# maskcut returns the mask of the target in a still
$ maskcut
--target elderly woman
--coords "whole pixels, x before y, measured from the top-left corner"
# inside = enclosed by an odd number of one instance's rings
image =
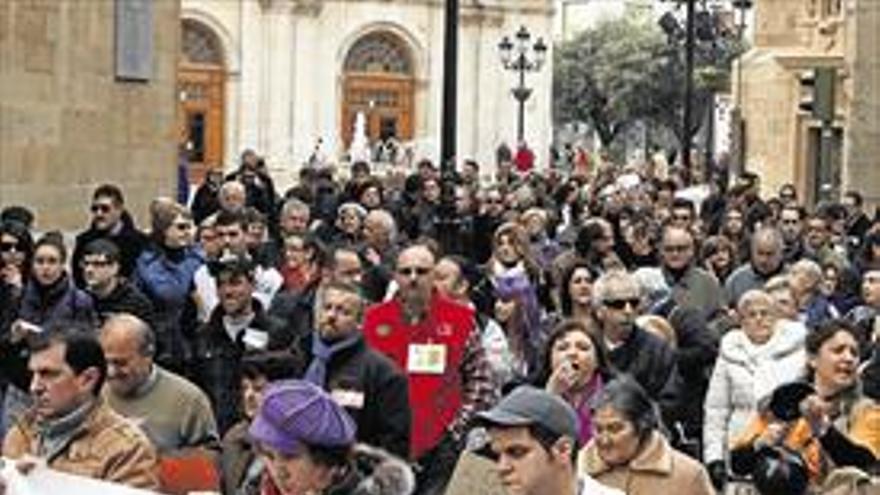
[[[745,431],[731,446],[734,467],[739,471],[748,472],[762,446],[782,446],[798,454],[806,466],[813,487],[819,485],[835,468],[852,467],[868,472],[877,471],[880,455],[880,404],[863,394],[858,372],[859,348],[857,331],[843,320],[828,320],[807,336],[806,347],[808,357],[807,390],[804,395],[792,396],[790,400],[798,401],[792,407],[780,408],[773,404],[781,394],[776,393],[768,408],[753,416]],[[792,408],[793,413],[785,411]]]
[[[629,495],[680,494],[695,495],[715,495],[708,473],[699,462],[672,448],[658,429],[658,421],[654,405],[642,388],[628,377],[621,377],[608,384],[593,401],[592,419],[594,427],[594,438],[579,454],[578,469],[604,485],[625,491]]]
[[[768,396],[777,386],[797,379],[801,374],[806,361],[804,346],[806,330],[802,325],[786,325],[783,319],[779,321],[772,297],[762,290],[749,290],[741,297],[737,308],[742,328],[730,331],[721,340],[720,351],[709,384],[704,406],[703,457],[715,485],[719,489],[725,484],[727,477],[726,460],[729,441],[741,433],[758,407],[759,400]]]
[[[348,202],[343,204],[338,208],[336,221],[331,244],[338,246],[352,247],[357,245],[362,240],[362,233],[363,221],[368,211],[358,203]]]
[[[823,274],[820,264],[808,259],[802,259],[793,264],[789,270],[789,277],[791,286],[800,315],[800,319],[812,330],[825,321],[839,316],[839,312],[822,292],[821,287],[823,280]]]
[[[593,428],[591,402],[602,391],[612,374],[605,352],[592,327],[582,320],[570,319],[561,322],[554,328],[545,347],[534,381],[535,385],[540,386],[564,399],[574,409],[578,416],[580,427],[579,445],[586,445],[593,437]]]

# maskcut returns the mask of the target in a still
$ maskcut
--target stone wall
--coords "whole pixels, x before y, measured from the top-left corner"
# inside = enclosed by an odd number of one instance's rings
[[[858,0],[856,4],[856,13],[852,23],[854,28],[849,41],[852,48],[852,98],[850,124],[847,135],[845,155],[847,165],[844,171],[844,187],[856,188],[863,192],[867,200],[875,204],[880,203],[880,3],[875,0]]]
[[[172,0],[153,2],[153,76],[149,82],[117,82],[114,76],[115,1],[0,0],[0,205],[23,204],[32,207],[37,215],[37,228],[77,230],[87,222],[90,194],[97,183],[114,182],[124,186],[129,209],[142,220],[149,201],[157,195],[174,195],[176,175],[176,67],[179,45],[179,2]]]
[[[777,2],[757,2],[755,46],[742,58],[743,75],[742,104],[746,126],[747,167],[763,176],[764,193],[775,194],[781,184],[793,181],[804,198],[812,199],[816,178],[815,149],[811,146],[810,133],[815,136],[820,123],[807,113],[798,110],[798,102],[807,94],[799,86],[799,77],[816,67],[835,67],[837,71],[835,128],[843,129],[843,145],[840,178],[841,191],[851,188],[861,191],[870,203],[880,203],[880,168],[876,157],[880,155],[880,5],[876,0],[849,0],[841,3],[842,11],[829,17],[810,16],[811,5],[819,5],[826,0],[781,0]]]

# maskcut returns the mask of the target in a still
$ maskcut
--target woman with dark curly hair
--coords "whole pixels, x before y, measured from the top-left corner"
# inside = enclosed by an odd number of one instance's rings
[[[544,347],[534,378],[533,383],[561,397],[574,408],[578,415],[580,426],[579,445],[585,445],[593,438],[592,417],[590,402],[611,378],[612,372],[603,348],[591,326],[582,320],[566,319],[556,325]]]

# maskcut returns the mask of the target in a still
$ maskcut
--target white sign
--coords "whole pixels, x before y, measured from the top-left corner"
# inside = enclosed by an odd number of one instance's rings
[[[63,473],[39,464],[25,476],[14,467],[15,461],[3,458],[3,467],[0,474],[6,485],[5,495],[56,495],[62,493],[66,495],[155,495],[156,492],[133,488],[114,483]]]

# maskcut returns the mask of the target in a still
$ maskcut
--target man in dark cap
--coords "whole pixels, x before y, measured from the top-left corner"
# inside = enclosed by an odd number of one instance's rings
[[[603,486],[589,477],[577,477],[575,469],[575,461],[578,451],[579,421],[575,410],[558,396],[544,390],[526,385],[517,388],[490,410],[477,415],[479,422],[487,427],[491,441],[491,450],[497,458],[497,470],[502,484],[509,495],[535,495],[544,494],[567,495],[609,495],[620,494],[617,490]]]

